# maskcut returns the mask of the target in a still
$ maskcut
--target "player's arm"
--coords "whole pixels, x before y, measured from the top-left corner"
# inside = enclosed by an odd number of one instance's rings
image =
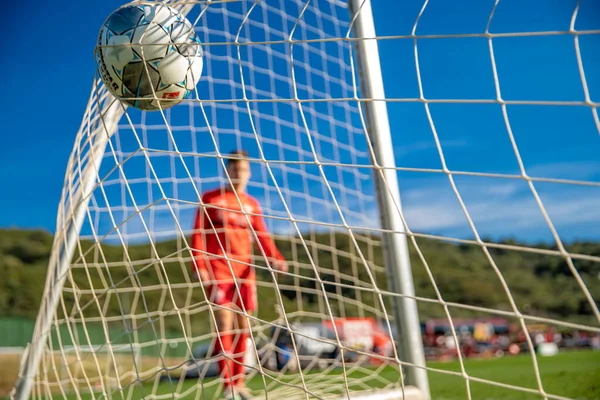
[[[275,268],[284,272],[288,271],[288,267],[284,257],[277,248],[275,243],[268,232],[260,206],[256,202],[254,211],[255,215],[252,216],[252,225],[258,240],[267,257],[271,263]]]
[[[205,235],[204,228],[206,224],[206,220],[207,216],[203,205],[200,205],[197,210],[194,226],[194,230],[191,238],[192,258],[192,269],[193,273],[198,275],[202,283],[207,284],[210,280],[210,275],[208,269],[208,261],[206,257]],[[204,204],[204,198],[202,202]]]

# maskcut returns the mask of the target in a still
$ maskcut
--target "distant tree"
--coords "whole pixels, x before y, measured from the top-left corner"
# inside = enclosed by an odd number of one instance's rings
[[[440,292],[443,300],[487,308],[510,309],[509,297],[501,282],[505,281],[516,304],[522,310],[527,306],[539,316],[555,317],[565,320],[579,320],[592,317],[592,307],[564,257],[512,250],[490,248],[489,253],[501,276],[497,272],[481,247],[416,238],[425,260],[425,264],[409,240],[409,245],[416,295],[435,300],[435,286]],[[81,242],[74,257],[76,263],[97,262],[98,268],[72,270],[66,287],[75,285],[80,289],[93,288],[107,294],[99,299],[103,312],[109,315],[119,315],[124,308],[129,313],[135,295],[151,308],[162,306],[162,311],[173,309],[173,301],[179,307],[204,301],[202,291],[176,284],[186,282],[189,265],[177,258],[183,245],[181,239],[155,243],[154,249],[147,244],[130,245],[124,250],[120,244]],[[279,240],[277,245],[288,260],[295,260],[298,267],[291,268],[302,278],[280,275],[278,280],[287,310],[294,310],[299,300],[306,311],[318,312],[326,294],[335,310],[337,294],[356,299],[358,291],[352,287],[354,280],[371,286],[369,274],[373,275],[379,287],[387,291],[389,280],[384,271],[383,255],[379,247],[372,253],[368,244],[381,241],[375,234],[356,234],[357,249],[348,234],[334,234],[314,234],[306,238],[309,254],[300,240]],[[6,229],[0,231],[0,315],[34,318],[37,313],[44,288],[47,265],[53,241],[53,236],[45,231]],[[600,264],[594,261],[574,259],[573,264],[594,299],[600,299],[598,280]],[[600,256],[600,243],[576,242],[566,246],[570,253]],[[419,303],[420,318],[444,317],[443,307],[434,303]],[[259,287],[259,295],[266,304],[276,304],[276,294],[272,287]],[[94,316],[99,312],[91,296],[81,295],[79,301],[87,305],[86,316]],[[257,255],[259,281],[272,282],[272,276]],[[278,318],[273,307],[260,307],[260,317],[266,319]],[[137,293],[115,295],[114,287],[137,287]],[[360,291],[362,301],[374,305],[378,300],[368,291]],[[165,328],[180,329],[178,318],[166,318]],[[467,310],[453,309],[453,316],[466,316],[473,313]],[[168,280],[174,287],[169,294],[162,283]],[[316,277],[315,267],[324,283],[324,294]],[[361,263],[359,252],[369,261],[368,269]],[[514,246],[524,246],[512,238],[505,243]],[[138,302],[136,313],[142,313],[142,302]],[[539,248],[552,249],[548,244],[538,244]],[[335,258],[336,253],[350,256]],[[348,306],[347,313],[356,312]]]

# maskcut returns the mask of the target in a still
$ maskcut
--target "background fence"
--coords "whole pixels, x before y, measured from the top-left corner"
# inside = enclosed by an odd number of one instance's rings
[[[151,344],[141,348],[142,355],[155,357],[161,354],[166,357],[183,357],[187,355],[187,349],[182,337],[175,332],[171,333],[167,332],[164,338],[160,341],[155,340],[156,336],[151,328],[137,330],[137,341],[132,340],[121,324],[116,324],[108,326],[112,345],[121,345],[135,342]],[[59,330],[54,329],[51,335],[53,347],[58,347],[59,339],[63,346],[86,346],[91,345],[96,346],[106,344],[105,331],[100,324],[89,323],[85,325],[91,342],[88,343],[84,330],[81,325],[71,327],[70,333],[68,327],[62,324]],[[35,321],[22,318],[0,317],[0,347],[26,347],[32,336]]]

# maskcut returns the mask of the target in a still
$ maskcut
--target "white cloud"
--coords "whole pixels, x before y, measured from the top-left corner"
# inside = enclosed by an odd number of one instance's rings
[[[503,184],[498,184],[490,186],[487,186],[481,189],[488,195],[493,196],[508,197],[515,194],[518,189],[518,185],[514,183],[507,183]]]
[[[456,210],[448,208],[443,202],[434,201],[429,203],[424,203],[414,207],[404,207],[405,218],[411,230],[419,232],[428,232],[437,231],[449,228],[454,228],[465,225],[466,220],[464,215]]]
[[[512,236],[527,240],[537,240],[537,238],[549,238],[550,231],[537,202],[526,184],[499,183],[482,187],[472,184],[458,186],[469,214],[481,236]],[[416,232],[456,235],[461,237],[472,236],[466,217],[453,192],[440,186],[406,190],[404,198],[404,212],[410,228]],[[576,235],[579,227],[583,228],[600,223],[600,188],[587,188],[570,185],[555,186],[550,190],[539,191],[540,198],[553,224],[560,232],[561,228],[569,231],[569,235]]]
[[[565,179],[582,180],[598,181],[600,177],[600,162],[596,161],[574,161],[572,162],[560,162],[544,164],[537,164],[530,167],[526,167],[527,174],[532,177],[555,178]]]

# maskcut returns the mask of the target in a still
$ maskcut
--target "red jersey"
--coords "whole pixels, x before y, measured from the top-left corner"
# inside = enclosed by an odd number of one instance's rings
[[[234,277],[252,279],[254,275],[252,267],[248,265],[252,259],[254,238],[257,237],[267,257],[280,260],[284,259],[268,234],[260,206],[257,200],[245,193],[238,193],[239,200],[233,191],[220,188],[206,192],[202,197],[202,205],[197,212],[194,230],[191,241],[192,249],[197,250],[194,254],[193,266],[197,269],[206,269],[214,280],[230,280]]]

